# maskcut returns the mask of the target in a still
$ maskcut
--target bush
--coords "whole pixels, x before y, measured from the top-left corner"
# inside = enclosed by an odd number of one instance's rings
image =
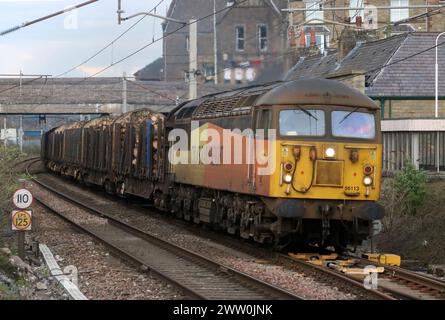
[[[409,214],[414,215],[417,213],[417,209],[424,205],[427,192],[427,184],[428,180],[427,176],[425,172],[421,170],[417,170],[413,164],[409,161],[407,161],[402,171],[398,172],[395,176],[394,180],[394,184],[395,192],[398,198],[404,200],[401,204],[404,211]]]
[[[382,232],[376,236],[376,244],[380,252],[385,252],[398,254],[402,256],[402,260],[416,260],[426,265],[431,264],[445,264],[445,217],[443,213],[443,208],[445,208],[445,198],[442,191],[445,190],[445,179],[437,179],[430,181],[426,184],[426,196],[423,204],[417,208],[415,214],[407,214],[407,195],[396,191],[394,178],[383,178],[381,205],[385,206],[386,214],[382,221],[383,227]]]
[[[2,246],[2,239],[5,234],[10,228],[10,206],[12,193],[18,188],[17,178],[17,174],[15,171],[15,167],[17,164],[23,157],[18,148],[0,146],[0,246]]]

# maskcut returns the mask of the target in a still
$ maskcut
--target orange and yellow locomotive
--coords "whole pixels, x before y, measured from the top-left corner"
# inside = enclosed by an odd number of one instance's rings
[[[131,194],[152,200],[158,208],[193,222],[207,224],[221,230],[260,242],[315,244],[343,248],[350,244],[357,244],[368,237],[372,221],[383,218],[384,210],[377,202],[379,198],[382,155],[379,107],[362,93],[337,82],[318,79],[308,79],[254,86],[207,96],[181,104],[166,116],[146,110],[137,110],[116,118],[108,117],[88,123],[63,126],[47,133],[42,140],[42,157],[49,169],[74,177],[78,180],[103,186],[110,192],[122,195]]]

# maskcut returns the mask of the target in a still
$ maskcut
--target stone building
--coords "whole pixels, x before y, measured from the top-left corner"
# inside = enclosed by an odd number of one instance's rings
[[[288,39],[291,46],[296,47],[309,47],[311,43],[311,33],[315,34],[316,45],[322,53],[327,49],[336,47],[340,35],[345,27],[356,28],[361,28],[363,37],[370,39],[378,39],[407,32],[439,32],[445,30],[445,20],[443,16],[445,10],[435,7],[425,8],[426,5],[433,6],[445,5],[445,1],[435,0],[326,0],[322,1],[316,0],[294,0],[289,3],[289,28]],[[325,9],[314,11],[291,11],[298,8],[315,9]],[[346,8],[342,10],[329,10],[335,8]],[[413,8],[396,9],[398,7],[409,7]],[[366,8],[363,10],[356,9],[362,7]],[[394,7],[392,9],[381,7]]]
[[[286,41],[287,19],[280,9],[287,8],[287,0],[250,0],[236,4],[236,1],[216,0],[216,10],[221,13],[216,14],[217,61],[217,76],[220,83],[241,84],[252,83],[267,70],[277,70],[282,71],[282,57],[287,45]],[[187,22],[193,18],[209,17],[198,22],[198,68],[201,74],[199,78],[200,82],[214,82],[214,27],[213,22],[214,2],[210,0],[173,0],[168,11],[168,17],[181,21]],[[163,65],[161,70],[150,65],[139,71],[136,77],[143,80],[142,75],[151,80],[157,78],[160,70],[162,81],[178,81],[186,79],[189,68],[189,28],[174,22],[168,21],[163,24],[164,37],[163,44]],[[159,59],[154,62],[159,65]]]

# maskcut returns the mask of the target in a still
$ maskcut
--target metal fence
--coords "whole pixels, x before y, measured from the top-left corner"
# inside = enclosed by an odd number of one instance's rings
[[[411,161],[420,169],[435,171],[437,170],[437,156],[436,152],[437,148],[437,132],[431,131],[426,132],[383,132],[383,164],[384,170],[390,171],[402,169],[406,160]],[[439,162],[441,171],[445,171],[445,132],[439,132]]]

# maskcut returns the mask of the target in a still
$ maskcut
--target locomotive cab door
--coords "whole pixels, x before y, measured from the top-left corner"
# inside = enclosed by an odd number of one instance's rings
[[[253,129],[253,136],[248,138],[248,147],[247,149],[250,154],[248,154],[250,161],[248,159],[248,184],[250,193],[256,191],[257,160],[258,155],[257,152],[257,140],[267,140],[268,135],[269,131],[272,127],[272,110],[267,107],[254,108],[254,114],[252,127]],[[264,141],[258,141],[262,143]]]

